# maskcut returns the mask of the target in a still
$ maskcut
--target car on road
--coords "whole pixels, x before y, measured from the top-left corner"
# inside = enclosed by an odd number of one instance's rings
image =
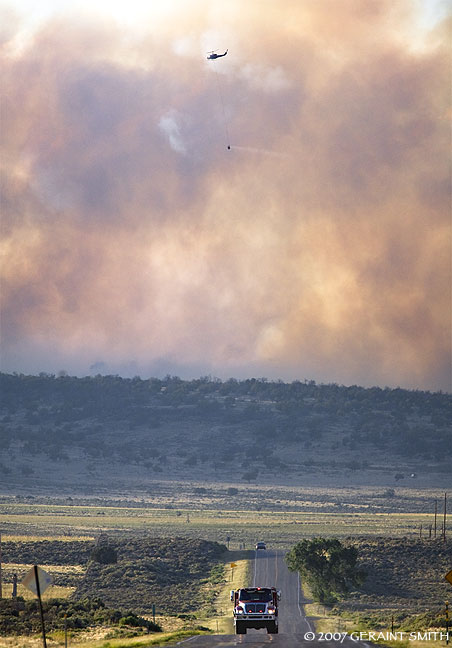
[[[261,541],[259,542],[257,542],[255,547],[257,551],[258,550],[266,550],[266,546],[265,542]]]

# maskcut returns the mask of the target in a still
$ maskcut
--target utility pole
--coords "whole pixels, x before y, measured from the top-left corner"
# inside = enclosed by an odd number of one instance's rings
[[[437,532],[437,500],[435,497],[435,503],[434,522],[434,537],[436,540]]]
[[[41,589],[39,581],[38,568],[36,564],[33,569],[34,569],[35,581],[38,600],[40,613],[42,630],[43,642],[43,648],[47,648],[45,628],[44,618],[42,605],[41,594]]]
[[[445,491],[444,498],[444,508],[443,527],[443,541],[446,542],[446,520],[447,500],[447,494]]]
[[[38,566],[34,565],[25,576],[22,580],[22,584],[28,589],[38,596],[38,600],[41,620],[43,640],[43,648],[47,648],[45,631],[45,627],[43,610],[41,596],[52,582],[51,576]]]

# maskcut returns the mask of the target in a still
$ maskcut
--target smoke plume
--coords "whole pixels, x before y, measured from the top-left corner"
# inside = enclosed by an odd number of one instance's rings
[[[248,1],[230,0],[220,5],[196,0],[171,3],[172,10],[131,28],[102,15],[53,15],[24,37],[24,17],[15,14],[1,34],[2,136],[2,272],[1,341],[3,371],[87,373],[99,361],[110,373],[253,376],[450,390],[451,282],[450,257],[450,17],[426,31],[418,28],[411,0]],[[208,62],[207,50],[230,48],[226,57]]]

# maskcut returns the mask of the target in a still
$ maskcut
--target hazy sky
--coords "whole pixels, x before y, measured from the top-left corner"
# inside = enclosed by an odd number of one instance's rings
[[[101,372],[148,376],[162,374],[314,379],[320,382],[450,390],[451,296],[450,64],[452,31],[448,3],[413,0],[191,0],[14,2],[0,2],[2,219],[1,332],[2,370],[28,373],[65,371],[79,375]],[[207,51],[228,49],[228,56],[207,62]]]

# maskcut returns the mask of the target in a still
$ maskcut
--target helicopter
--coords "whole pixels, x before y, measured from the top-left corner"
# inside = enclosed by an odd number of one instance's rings
[[[228,52],[228,48],[223,54],[218,54],[216,53],[218,50],[211,51],[208,53],[207,60],[213,60],[222,57],[226,56]]]

